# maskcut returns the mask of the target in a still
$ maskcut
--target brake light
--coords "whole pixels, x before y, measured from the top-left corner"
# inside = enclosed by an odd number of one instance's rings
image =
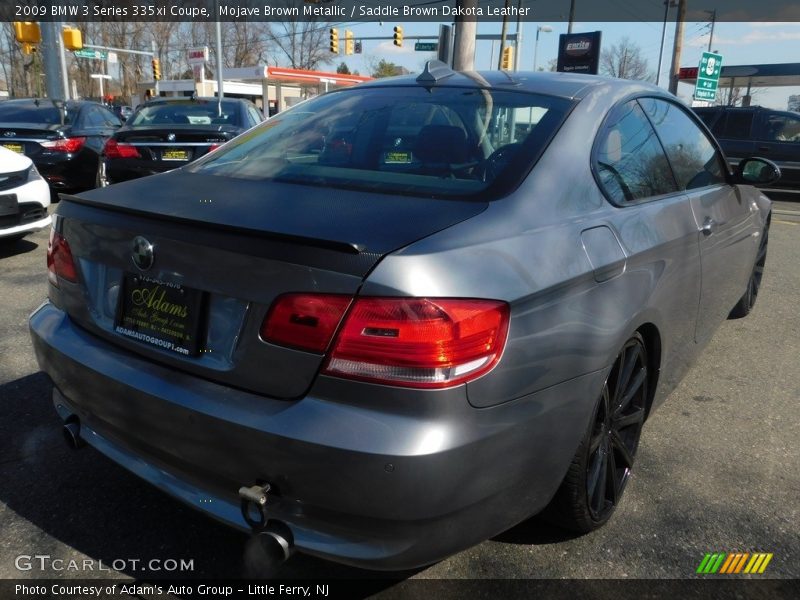
[[[217,149],[222,146],[223,143],[214,143],[209,147],[208,152],[209,153],[214,151]]]
[[[137,148],[130,144],[119,143],[113,138],[109,138],[104,147],[103,154],[108,158],[116,159],[117,158],[140,158],[140,154]]]
[[[507,336],[510,307],[504,302],[485,300],[414,298],[359,298],[349,311],[334,344],[324,372],[332,375],[407,387],[426,388],[441,388],[457,385],[476,378],[492,369],[501,356]]]
[[[340,321],[351,300],[350,296],[315,294],[287,294],[278,298],[271,308],[261,327],[261,338],[268,342],[314,352],[325,352]]]
[[[55,286],[58,287],[58,277],[74,283],[77,282],[77,273],[70,247],[66,239],[60,234],[55,231],[55,228],[51,228],[47,251],[48,280]]]
[[[72,153],[80,151],[83,147],[86,141],[86,137],[73,137],[69,138],[65,138],[40,142],[40,145],[51,150],[59,152]]]

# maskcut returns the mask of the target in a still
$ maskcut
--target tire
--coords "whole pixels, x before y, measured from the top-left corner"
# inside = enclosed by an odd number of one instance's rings
[[[750,313],[754,306],[759,292],[766,260],[768,243],[768,225],[763,232],[761,241],[754,265],[748,282],[746,291],[728,315],[728,319],[736,319],[745,317]]]
[[[617,357],[596,403],[591,422],[576,452],[565,478],[543,516],[560,526],[581,533],[587,533],[599,528],[609,520],[620,501],[631,474],[646,413],[648,398],[649,368],[645,344],[638,331],[625,344]]]

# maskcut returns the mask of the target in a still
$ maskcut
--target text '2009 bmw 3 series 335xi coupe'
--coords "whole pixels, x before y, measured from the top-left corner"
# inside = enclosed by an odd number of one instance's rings
[[[431,62],[421,75],[384,80],[320,96],[269,120],[194,163],[168,173],[63,198],[56,213],[48,255],[49,298],[29,319],[37,359],[54,384],[53,400],[70,439],[88,443],[153,485],[235,527],[255,532],[285,555],[294,550],[377,570],[425,565],[497,534],[540,511],[579,533],[596,529],[609,519],[629,482],[644,421],[676,385],[718,325],[728,316],[745,316],[756,300],[766,255],[770,202],[750,185],[780,176],[773,164],[753,157],[731,173],[717,144],[697,118],[673,97],[648,84],[566,74],[457,73]]]

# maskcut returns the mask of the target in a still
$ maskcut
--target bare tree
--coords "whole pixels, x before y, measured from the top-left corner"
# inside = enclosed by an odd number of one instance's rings
[[[641,48],[627,37],[623,37],[618,43],[602,51],[600,59],[600,74],[623,79],[652,81],[654,77],[648,70],[647,60],[643,58]]]
[[[276,63],[287,63],[290,68],[315,70],[322,64],[331,63],[337,56],[331,54],[328,47],[329,37],[329,23],[318,21],[305,21],[303,22],[290,22],[274,23],[270,31],[270,39],[276,47]]]
[[[715,104],[726,106],[743,106],[742,102],[746,95],[746,88],[739,87],[735,87],[732,89],[729,87],[718,87]],[[757,96],[764,92],[764,90],[760,88],[756,89],[751,89],[750,94],[751,105]]]

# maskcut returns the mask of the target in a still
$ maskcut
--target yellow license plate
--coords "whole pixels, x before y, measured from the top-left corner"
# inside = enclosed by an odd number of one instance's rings
[[[167,149],[162,152],[162,160],[167,160],[184,161],[189,160],[189,155],[187,150],[179,149]]]
[[[14,143],[3,143],[2,146],[9,150],[20,154],[24,154],[24,147],[22,144]]]

